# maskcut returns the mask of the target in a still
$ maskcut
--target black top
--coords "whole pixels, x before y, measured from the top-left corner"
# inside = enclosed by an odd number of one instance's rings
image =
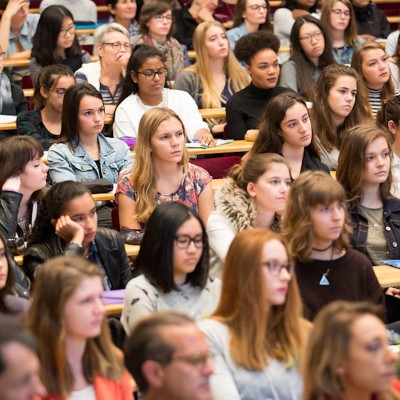
[[[304,153],[301,168],[301,172],[308,171],[308,170],[315,171],[320,170],[330,174],[330,171],[326,164],[322,163],[313,153],[309,147],[304,148]]]
[[[296,276],[299,286],[304,308],[306,318],[313,320],[320,309],[329,303],[336,300],[359,301],[369,301],[375,304],[384,305],[384,298],[382,290],[374,272],[371,263],[366,256],[353,249],[349,249],[343,256],[335,260],[312,260],[307,263],[296,263]]]
[[[292,90],[278,86],[271,89],[262,89],[255,86],[251,82],[248,86],[235,94],[229,99],[226,105],[227,131],[228,137],[237,140],[243,140],[247,130],[252,129],[257,129],[267,105],[270,100],[277,95]]]
[[[367,34],[375,36],[377,38],[387,38],[391,31],[389,22],[388,22],[386,14],[381,10],[377,8],[376,4],[371,2],[365,7],[358,7],[353,4],[354,9],[356,18],[358,34],[360,35]]]

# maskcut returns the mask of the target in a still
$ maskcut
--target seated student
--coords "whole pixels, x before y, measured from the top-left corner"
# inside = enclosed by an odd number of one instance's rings
[[[90,62],[90,56],[88,52],[82,50],[79,45],[76,35],[76,26],[71,12],[65,7],[61,5],[53,5],[45,9],[40,17],[36,32],[32,39],[32,54],[29,67],[32,78],[35,79],[36,75],[42,67],[58,63],[69,66],[74,72],[80,68],[82,64]]]
[[[153,46],[141,45],[134,49],[128,63],[127,70],[119,103],[117,106],[114,118],[113,131],[114,137],[118,138],[126,136],[134,137],[138,136],[138,129],[139,123],[144,113],[151,108],[160,107],[167,107],[175,111],[183,121],[187,135],[189,140],[196,138],[201,140],[203,144],[212,145],[214,140],[208,129],[207,124],[203,121],[195,103],[189,94],[181,91],[168,89],[166,80],[167,72],[164,55]]]
[[[208,220],[207,229],[210,246],[219,259],[223,263],[231,243],[238,232],[255,227],[260,227],[277,231],[280,227],[280,215],[284,214],[286,206],[286,200],[291,184],[291,176],[288,162],[281,155],[269,153],[265,154],[253,154],[244,165],[237,165],[232,168],[226,181],[214,192],[216,210],[212,212]]]
[[[188,154],[185,147],[186,135],[182,121],[172,110],[165,108],[155,108],[145,112],[139,124],[139,134],[135,150],[135,161],[132,172],[121,175],[116,192],[117,196],[120,226],[133,230],[141,229],[147,222],[156,205],[168,201],[175,201],[183,203],[199,214],[205,225],[214,207],[210,175],[203,168],[188,163]]]
[[[7,246],[7,242],[4,236],[0,233],[0,314],[5,314],[23,320],[29,307],[29,302],[25,297],[29,296],[25,289],[14,281],[13,261],[11,255]],[[21,268],[18,265],[17,268]]]
[[[25,111],[27,108],[26,99],[20,87],[10,81],[9,77],[4,72],[4,60],[7,54],[0,48],[0,115],[18,115],[18,113]],[[11,136],[15,134],[15,130],[9,131],[3,130],[5,131],[0,131],[0,140],[6,137]]]
[[[188,50],[192,50],[193,46],[192,39],[196,28],[198,24],[204,21],[220,20],[214,15],[214,13],[218,6],[218,0],[192,0],[182,7],[174,9],[174,16],[177,28],[175,36],[179,43],[186,45]]]
[[[392,56],[389,60],[389,65],[391,73],[392,81],[394,85],[394,88],[397,93],[400,93],[400,36],[398,36],[398,39],[396,45],[395,50]]]
[[[103,285],[105,290],[124,289],[131,276],[130,264],[120,235],[116,231],[105,228],[97,228],[97,218],[96,207],[91,195],[90,190],[78,182],[66,181],[54,185],[48,192],[42,201],[38,215],[37,224],[34,228],[24,258],[24,265],[32,278],[34,278],[44,262],[60,255],[76,255],[83,256],[97,265],[103,276]]]
[[[102,300],[103,286],[103,275],[95,265],[80,257],[58,257],[45,263],[38,274],[36,279],[32,304],[28,316],[28,326],[37,339],[40,359],[42,364],[41,375],[48,394],[37,399],[39,400],[54,399],[110,399],[133,400],[132,379],[124,368],[121,354],[112,343],[104,305]]]
[[[269,101],[275,96],[289,90],[278,86],[280,69],[277,52],[279,51],[280,43],[276,36],[269,32],[262,30],[248,34],[239,39],[235,48],[235,55],[239,61],[244,61],[246,65],[246,70],[251,77],[251,82],[246,88],[234,94],[226,103],[227,137],[237,140],[243,139],[247,131],[257,129],[262,118],[265,109]]]
[[[21,324],[8,317],[0,315],[0,358],[2,361],[2,366],[0,372],[0,391],[2,400],[20,400],[33,399],[46,394],[46,391],[41,381],[40,374],[40,364],[38,355],[36,342],[32,334]]]
[[[108,8],[110,14],[109,21],[111,23],[115,22],[123,26],[129,33],[131,44],[133,38],[138,32],[139,27],[137,22],[135,19],[137,9],[137,5],[136,0],[106,0],[105,2]]]
[[[172,202],[167,202],[156,207],[147,224],[145,233],[135,265],[141,275],[131,280],[126,287],[124,304],[121,321],[127,334],[131,332],[136,322],[142,317],[156,311],[163,311],[172,310],[184,313],[198,320],[202,315],[212,313],[215,309],[220,297],[220,281],[216,278],[209,276],[209,248],[205,226],[199,216],[183,204]]]
[[[41,143],[46,152],[53,142],[59,138],[61,130],[62,108],[65,91],[71,86],[76,83],[72,70],[67,66],[60,64],[56,64],[42,68],[39,72],[36,78],[34,88],[33,100],[37,108],[32,111],[25,111],[18,114],[17,121],[17,133],[20,135],[28,135],[33,137]]]
[[[141,396],[144,400],[159,399],[178,399],[211,400],[211,392],[209,384],[209,379],[213,372],[212,361],[213,354],[209,351],[204,335],[191,318],[183,314],[170,311],[156,312],[140,320],[127,339],[124,350],[125,364],[138,386]],[[160,375],[156,372],[166,372],[168,367],[168,372]],[[183,362],[173,362],[179,360]]]
[[[266,109],[259,128],[259,133],[252,149],[249,154],[251,158],[254,154],[267,153],[275,153],[283,155],[289,164],[292,178],[296,179],[301,172],[308,170],[321,170],[329,172],[328,167],[320,161],[316,138],[313,133],[310,119],[306,104],[304,99],[295,93],[283,93],[274,97],[269,103]]]
[[[0,0],[0,47],[7,54],[9,59],[27,59],[31,58],[32,38],[35,33],[40,15],[29,13],[29,3],[25,0]],[[29,69],[26,67],[15,67],[11,69],[11,80],[16,83],[20,84],[22,77],[29,74]]]
[[[393,154],[391,168],[393,183],[392,192],[395,197],[400,198],[400,94],[384,101],[381,108],[378,112],[376,120],[378,127],[384,130],[388,130],[390,133],[390,141]]]
[[[297,19],[293,26],[290,37],[291,45],[291,53],[290,60],[286,62],[282,65],[279,85],[289,88],[306,97],[310,88],[325,67],[335,62],[330,41],[328,36],[323,26],[319,20],[309,15],[307,15]]]
[[[385,12],[379,9],[376,4],[369,0],[351,0],[354,9],[357,25],[358,34],[364,39],[368,41],[374,41],[379,38],[386,39],[390,32],[390,25],[387,19]]]
[[[322,161],[332,170],[336,170],[340,146],[342,138],[351,127],[371,120],[371,114],[366,92],[359,76],[353,68],[340,65],[334,64],[326,67],[313,85],[310,91],[310,98],[313,103],[313,107],[310,110],[314,130],[317,136]]]
[[[75,72],[75,76],[78,83],[87,82],[94,86],[101,94],[105,105],[106,115],[113,116],[114,112],[122,91],[122,85],[125,74],[126,67],[131,54],[131,45],[128,31],[117,23],[105,24],[96,29],[94,36],[94,46],[99,56],[99,61],[84,64]]]
[[[311,13],[315,13],[317,6],[317,0],[285,0],[279,8],[274,12],[273,19],[273,31],[280,41],[283,47],[290,47],[290,38],[292,27],[297,19]],[[279,53],[280,65],[289,59],[289,53]]]
[[[309,327],[308,323],[301,318],[301,303],[292,264],[285,246],[280,236],[270,231],[259,228],[240,232],[233,241],[226,259],[222,282],[221,299],[216,310],[211,317],[199,322],[200,327],[206,335],[210,349],[215,355],[215,371],[210,380],[213,399],[251,400],[258,399],[283,399],[292,400],[300,398],[302,390],[302,380],[300,376],[299,368]]]
[[[46,8],[53,5],[62,6],[66,6],[72,15],[74,20],[82,22],[90,22],[97,25],[97,15],[96,2],[89,0],[68,0],[67,2],[64,0],[44,0],[40,2],[39,10],[41,14],[43,13]]]
[[[235,49],[236,43],[239,39],[247,34],[263,30],[264,31],[272,31],[272,27],[270,11],[270,5],[268,0],[238,0],[236,4],[234,17],[233,18],[233,27],[228,30],[227,34],[232,52]]]
[[[315,320],[314,326],[310,336],[304,364],[304,389],[303,400],[359,399],[398,400],[400,395],[391,388],[394,378],[394,364],[397,359],[397,355],[389,346],[387,332],[383,323],[379,318],[379,308],[367,302],[355,303],[337,301],[324,308]]]
[[[333,53],[335,60],[338,64],[350,64],[354,50],[360,44],[364,42],[364,39],[360,38],[357,33],[357,25],[353,8],[350,0],[325,0],[322,7],[321,22],[325,29],[332,44]]]
[[[352,247],[368,256],[374,265],[380,265],[382,259],[400,259],[400,229],[398,223],[400,216],[400,200],[391,194],[392,184],[391,162],[392,154],[387,133],[379,128],[367,125],[360,125],[351,129],[343,140],[338,162],[337,179],[345,188],[350,204],[350,213],[352,232],[350,236]]]
[[[393,96],[395,92],[391,76],[389,65],[389,60],[381,44],[374,42],[365,42],[356,48],[355,52],[354,52],[351,65],[356,71],[362,79],[365,89],[368,93],[368,98],[372,111],[374,118],[381,106],[382,101],[386,98]]]
[[[187,51],[183,49],[182,45],[172,36],[175,30],[172,14],[173,10],[173,3],[165,0],[160,1],[152,0],[145,2],[140,12],[139,25],[139,34],[133,38],[132,45],[145,44],[156,47],[164,56],[166,60],[165,65],[168,72],[168,80],[175,80],[177,76],[183,69],[185,65],[185,58],[188,59]]]
[[[222,24],[216,21],[208,21],[200,23],[195,31],[193,38],[193,42],[196,53],[196,63],[186,69],[178,75],[175,81],[174,88],[188,92],[195,100],[198,108],[217,108],[224,107],[228,99],[235,93],[247,86],[249,82],[248,76],[235,58],[230,48],[225,29]],[[225,124],[225,119],[212,119],[208,121],[211,133],[215,134],[223,132]]]
[[[293,184],[289,194],[287,208],[282,224],[282,231],[296,263],[296,274],[303,303],[306,317],[312,321],[319,311],[327,304],[335,300],[363,301],[368,300],[376,304],[384,305],[384,299],[382,290],[374,272],[371,263],[366,256],[349,247],[349,226],[347,225],[346,194],[342,186],[333,178],[319,171],[307,171],[300,175]]]
[[[91,85],[87,83],[72,85],[65,93],[63,105],[62,122],[60,139],[50,147],[48,157],[49,175],[53,183],[69,180],[78,181],[89,181],[104,178],[116,185],[119,175],[122,171],[132,168],[132,156],[127,145],[123,142],[112,138],[107,138],[101,133],[104,127],[105,111],[102,95]],[[111,204],[101,206],[100,218],[99,222],[101,226],[111,227]]]
[[[46,186],[46,182],[48,167],[40,160],[43,156],[43,149],[40,143],[33,138],[28,136],[14,136],[4,141],[0,142],[0,158],[2,166],[0,170],[0,231],[8,240],[10,245],[15,251],[22,252],[25,248],[24,242],[29,239],[32,229],[37,219],[37,215],[38,203],[43,195],[43,190]]]
[[[400,34],[400,30],[395,30],[397,31],[393,31],[387,38],[385,49],[386,53],[389,57],[395,54],[397,45],[399,38]]]

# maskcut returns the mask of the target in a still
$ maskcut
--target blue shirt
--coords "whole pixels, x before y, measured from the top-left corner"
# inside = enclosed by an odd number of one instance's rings
[[[28,14],[27,19],[24,23],[20,32],[19,36],[19,40],[23,50],[28,50],[32,49],[32,39],[36,31],[37,26],[40,16],[37,14]],[[7,52],[9,54],[14,54],[18,52],[16,45],[17,38],[10,30],[9,39],[9,46]]]

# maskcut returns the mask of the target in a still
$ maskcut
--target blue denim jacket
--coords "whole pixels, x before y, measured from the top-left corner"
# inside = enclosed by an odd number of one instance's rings
[[[344,46],[342,54],[340,54],[340,50],[337,48],[333,47],[333,53],[336,63],[344,65],[350,65],[351,63],[352,57],[355,50],[361,43],[365,42],[364,38],[359,37],[355,45],[351,47],[348,43]]]
[[[391,259],[400,259],[400,199],[396,198],[392,198],[385,201],[383,205],[383,219],[384,235],[386,239]],[[351,246],[355,249],[367,255],[366,248],[366,244],[368,232],[368,221],[359,211],[357,206],[354,206],[350,211],[351,220],[350,225],[353,229],[353,231],[350,236]]]
[[[53,183],[69,180],[76,181],[85,181],[99,179],[100,177],[96,163],[86,151],[80,142],[75,149],[71,149],[68,144],[57,143],[51,146],[48,153],[48,162],[50,178]],[[107,138],[99,133],[98,138],[100,149],[100,162],[102,177],[114,183],[117,183],[119,173],[124,169],[130,169],[132,166],[132,158],[131,153],[127,145],[123,142],[117,139]]]
[[[230,45],[232,51],[234,50],[236,42],[243,36],[247,35],[249,33],[245,23],[243,22],[242,24],[238,26],[227,31],[227,35]]]

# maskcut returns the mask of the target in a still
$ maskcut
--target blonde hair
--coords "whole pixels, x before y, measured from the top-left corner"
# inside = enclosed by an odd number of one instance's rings
[[[380,43],[367,41],[361,44],[356,48],[353,54],[351,63],[351,67],[355,69],[358,74],[362,77],[362,81],[367,89],[368,86],[363,75],[362,66],[364,52],[365,53],[368,51],[377,49],[382,51],[384,55],[386,55],[384,47]],[[382,97],[382,101],[388,97],[394,96],[395,92],[394,87],[391,76],[390,76],[389,80],[384,84],[381,99]]]
[[[202,108],[221,108],[221,103],[225,101],[214,83],[214,78],[212,72],[209,67],[210,61],[207,49],[205,45],[207,30],[213,26],[218,27],[226,34],[226,31],[222,24],[216,21],[205,21],[198,25],[193,36],[193,45],[196,52],[196,63],[186,69],[199,75],[203,91],[202,96]],[[228,54],[225,60],[224,67],[225,73],[228,78],[228,84],[229,90],[232,86],[234,92],[241,90],[250,83],[250,78],[238,62],[230,48],[228,40]]]
[[[288,245],[289,252],[296,261],[305,262],[309,262],[311,253],[313,238],[313,225],[311,219],[311,213],[314,208],[319,205],[328,205],[336,201],[346,203],[346,194],[344,189],[338,182],[325,172],[319,171],[307,171],[300,174],[292,185],[289,193],[286,212],[282,225],[282,233]],[[333,241],[333,247],[338,251],[347,250],[349,247],[349,240],[348,235],[350,231],[350,227],[345,223],[338,239]],[[346,213],[345,221],[347,220],[347,211]]]
[[[36,277],[30,309],[28,315],[28,326],[37,338],[41,367],[41,377],[50,397],[68,397],[73,389],[73,375],[67,359],[66,350],[66,342],[67,334],[63,315],[66,302],[74,293],[84,278],[96,277],[103,279],[99,268],[82,257],[72,257],[60,256],[52,259],[41,266]],[[87,382],[92,383],[96,374],[116,381],[121,378],[123,371],[122,361],[117,355],[117,350],[112,343],[106,316],[104,316],[101,333],[97,338],[87,339],[82,361],[83,373]]]
[[[304,391],[302,400],[323,400],[342,399],[344,394],[344,386],[337,369],[348,357],[350,343],[352,335],[352,327],[355,321],[359,318],[366,315],[373,315],[377,316],[383,311],[377,306],[368,302],[356,303],[352,303],[344,301],[335,301],[326,306],[317,316],[314,322],[314,326],[310,336],[304,362]],[[394,400],[400,398],[398,394],[390,390],[386,393],[375,393],[374,400]]]
[[[265,301],[265,287],[261,267],[261,256],[265,243],[272,240],[277,240],[283,243],[282,238],[277,234],[261,228],[241,231],[235,238],[229,249],[224,266],[220,301],[213,317],[228,326],[231,334],[230,353],[235,363],[248,370],[261,371],[268,365],[268,357],[284,362],[288,368],[297,366],[303,345],[303,324],[301,319],[302,307],[295,275],[291,275],[285,304],[272,306],[267,313]]]
[[[144,223],[148,220],[156,205],[157,185],[157,180],[152,159],[151,147],[150,145],[151,139],[161,123],[171,118],[177,119],[180,123],[186,140],[186,134],[184,126],[179,116],[172,110],[164,107],[158,108],[157,107],[146,111],[143,115],[139,123],[137,141],[135,148],[135,159],[132,176],[134,185],[137,193],[136,202],[136,217],[139,222]],[[183,166],[185,173],[188,168],[188,153],[184,147],[182,158],[179,164]]]

